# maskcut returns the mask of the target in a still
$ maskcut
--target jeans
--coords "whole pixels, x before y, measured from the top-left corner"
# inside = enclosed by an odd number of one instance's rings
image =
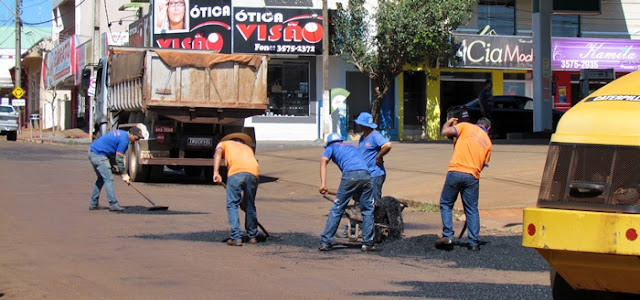
[[[385,183],[386,175],[380,175],[382,176],[371,177],[372,193],[373,193],[374,203],[377,203],[382,197],[382,188],[384,181]]]
[[[465,212],[469,241],[469,246],[475,246],[479,245],[479,236],[480,224],[478,208],[479,188],[479,181],[472,174],[451,171],[447,173],[440,200],[440,208],[443,227],[442,236],[453,240],[454,232],[453,230],[452,209],[459,193],[461,195]]]
[[[342,174],[341,182],[339,187],[331,209],[328,215],[326,226],[321,236],[321,244],[330,244],[338,228],[340,221],[345,209],[348,204],[350,199],[355,195],[360,195],[359,202],[363,219],[362,224],[362,243],[366,245],[373,245],[374,227],[373,217],[374,203],[372,192],[371,183],[368,171],[364,170],[346,172]]]
[[[242,239],[242,231],[240,228],[240,223],[238,211],[238,206],[241,205],[245,207],[245,228],[249,237],[252,238],[256,236],[258,232],[257,223],[257,215],[255,201],[258,185],[258,178],[252,174],[245,172],[241,172],[228,177],[226,185],[227,209],[228,219],[231,230],[230,239],[237,241]]]
[[[115,196],[114,188],[113,183],[113,176],[109,159],[105,156],[94,153],[90,151],[88,153],[89,162],[90,161],[97,176],[97,178],[93,187],[92,193],[90,201],[90,206],[98,206],[99,200],[99,196],[102,188],[104,185],[109,205],[112,206],[117,205],[118,202]]]

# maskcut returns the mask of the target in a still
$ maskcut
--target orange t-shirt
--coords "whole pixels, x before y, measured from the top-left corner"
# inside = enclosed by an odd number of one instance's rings
[[[463,122],[454,126],[456,132],[457,140],[455,144],[453,156],[451,158],[448,171],[454,171],[472,174],[476,179],[480,179],[480,173],[485,166],[488,166],[490,159],[492,148],[492,143],[486,131],[482,127],[471,123]]]
[[[242,143],[230,140],[219,143],[216,148],[220,148],[223,150],[222,155],[224,158],[228,170],[227,177],[242,172],[247,172],[256,176],[259,177],[259,166],[252,149],[248,146]]]

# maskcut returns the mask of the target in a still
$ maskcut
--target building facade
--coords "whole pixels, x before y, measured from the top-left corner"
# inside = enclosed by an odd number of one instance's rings
[[[372,83],[367,76],[332,54],[329,60],[329,88],[345,88],[350,94],[342,103],[323,103],[322,20],[322,0],[316,0],[197,0],[171,1],[164,8],[161,1],[149,2],[114,0],[106,4],[99,1],[54,0],[52,4],[55,21],[51,36],[56,45],[45,59],[44,88],[68,92],[70,127],[88,127],[92,91],[86,93],[80,88],[82,69],[91,69],[106,52],[108,45],[127,45],[141,47],[195,49],[207,49],[224,53],[269,54],[268,90],[269,104],[266,114],[247,118],[245,126],[254,126],[257,140],[314,140],[323,138],[323,106],[328,106],[331,120],[330,131],[341,131],[344,135],[355,128],[353,121],[360,112],[369,110],[374,95]],[[457,30],[454,37],[463,45],[459,50],[461,62],[458,66],[435,69],[413,66],[400,75],[384,101],[379,129],[392,140],[440,140],[440,129],[447,107],[468,102],[476,97],[486,79],[494,79],[493,93],[532,96],[532,19],[532,0],[482,0],[475,7],[470,23]],[[576,88],[580,69],[613,67],[618,77],[637,68],[636,40],[640,37],[640,20],[637,5],[629,1],[601,1],[601,15],[553,15],[552,20],[552,39],[555,49],[562,52],[553,63],[554,101],[558,109],[567,109],[580,98]],[[627,54],[612,59],[612,49],[627,49]],[[169,13],[182,12],[178,19],[172,21]],[[337,1],[329,1],[329,10],[335,9]],[[589,54],[595,59],[577,59]]]

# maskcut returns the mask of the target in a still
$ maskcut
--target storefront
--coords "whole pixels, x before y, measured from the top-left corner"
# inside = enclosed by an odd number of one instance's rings
[[[452,106],[464,104],[476,98],[483,87],[486,79],[493,80],[493,95],[518,95],[532,97],[533,93],[532,73],[533,53],[533,38],[526,36],[502,36],[454,35],[461,46],[457,53],[459,64],[456,68],[429,69],[413,68],[407,70],[400,76],[399,85],[402,89],[399,103],[404,103],[400,108],[400,140],[441,140],[440,129],[445,120],[447,109]],[[616,78],[640,68],[640,41],[609,39],[552,38],[552,60],[554,109],[567,110],[581,99],[580,83],[581,69],[613,69]],[[596,89],[610,81],[606,76],[596,76],[594,80],[588,81],[588,92]]]
[[[178,7],[178,3],[172,7],[162,6],[158,3],[154,6],[154,11],[152,47],[213,50],[222,53],[235,53],[266,54],[270,55],[267,79],[269,104],[265,114],[248,118],[244,125],[254,127],[257,140],[314,140],[320,137],[320,128],[321,120],[319,114],[322,96],[322,91],[317,83],[317,78],[321,78],[322,32],[322,9],[303,7],[255,7],[233,6],[230,0],[191,0]],[[167,13],[181,10],[184,14],[182,20],[173,20],[175,15]]]

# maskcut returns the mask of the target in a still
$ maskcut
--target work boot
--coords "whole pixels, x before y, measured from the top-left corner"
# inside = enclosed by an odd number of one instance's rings
[[[251,237],[250,239],[249,237],[248,243],[251,244],[256,244],[258,243],[256,238],[255,237]]]
[[[442,237],[435,241],[435,246],[437,249],[446,250],[453,250],[453,244],[454,244],[452,239],[444,237]]]
[[[474,245],[476,246],[470,246],[469,245],[468,250],[473,251],[479,251],[480,249],[478,245]]]
[[[332,245],[331,244],[327,244],[323,243],[318,249],[320,251],[329,251],[332,247]]]
[[[116,212],[120,211],[124,211],[126,209],[122,207],[118,204],[114,204],[116,205],[112,205],[109,207],[109,211]]]
[[[379,251],[383,250],[381,248],[376,246],[373,244],[369,245],[365,244],[363,244],[361,248],[361,251],[366,252],[370,252]]]
[[[98,205],[90,205],[89,210],[99,210],[104,208]]]
[[[236,240],[228,239],[226,243],[228,244],[226,245],[233,246],[242,246],[243,244],[241,240]]]

